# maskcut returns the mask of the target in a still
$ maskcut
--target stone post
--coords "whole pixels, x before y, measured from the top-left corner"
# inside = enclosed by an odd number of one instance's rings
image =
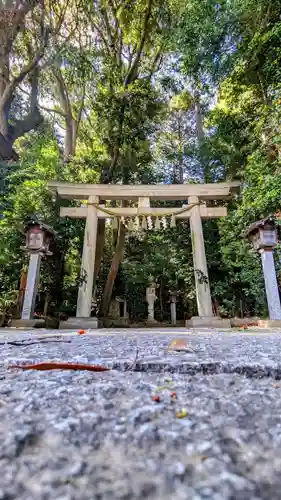
[[[260,251],[262,262],[266,293],[270,320],[281,320],[281,310],[279,293],[274,262],[273,249],[261,249]]]
[[[93,283],[95,259],[96,248],[97,228],[98,220],[97,213],[97,209],[92,203],[98,203],[98,196],[90,196],[88,201],[86,222],[85,227],[83,249],[80,278],[81,280],[78,292],[77,308],[76,313],[76,318],[90,318],[91,316],[92,297],[93,289]]]
[[[154,315],[154,304],[157,299],[157,297],[155,292],[155,288],[152,284],[150,288],[149,286],[146,290],[146,300],[148,304],[148,317],[147,321],[150,323],[151,323],[155,322]]]
[[[170,300],[171,317],[171,321],[172,325],[176,326],[176,295],[171,295]]]
[[[212,317],[213,315],[207,265],[202,224],[200,213],[200,206],[198,205],[191,209],[190,214],[190,225],[192,245],[195,279],[198,314],[201,317]],[[188,198],[188,204],[198,203],[200,199],[196,196],[192,196]]]
[[[259,326],[276,327],[281,327],[281,310],[279,293],[275,269],[273,249],[278,244],[278,238],[276,224],[276,220],[274,216],[269,216],[266,218],[252,223],[243,233],[243,237],[248,239],[254,250],[259,252],[261,256],[268,307],[269,315],[269,321],[259,321]]]
[[[37,292],[38,288],[40,271],[41,258],[41,254],[37,253],[32,253],[34,254],[30,254],[28,272],[25,292],[24,297],[23,307],[22,309],[21,320],[28,320],[32,319],[34,311]]]
[[[128,319],[128,315],[127,304],[127,300],[128,299],[124,298],[124,304],[123,315],[124,319]]]

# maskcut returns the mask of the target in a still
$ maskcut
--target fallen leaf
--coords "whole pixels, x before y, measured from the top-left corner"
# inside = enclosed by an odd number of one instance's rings
[[[168,378],[165,378],[164,381],[166,383],[172,385],[173,383],[172,379]]]
[[[184,408],[183,408],[178,412],[176,414],[176,418],[184,418],[188,416],[188,413],[186,409]]]
[[[85,330],[82,329],[77,332],[80,336],[81,335],[86,333]]]
[[[44,340],[38,339],[38,341],[30,342],[25,340],[21,341],[1,342],[0,345],[10,345],[18,347],[24,347],[26,346],[39,344],[46,343],[71,343],[71,340]]]
[[[158,403],[159,401],[160,403],[160,397],[157,395],[153,395],[152,398],[153,401]]]
[[[177,393],[176,392],[172,392],[170,395],[171,398],[173,399],[177,399]]]
[[[98,372],[111,370],[111,368],[104,367],[99,365],[90,365],[73,363],[57,362],[43,362],[38,364],[16,365],[12,365],[8,367],[13,369],[32,370],[32,369],[39,370],[45,370],[43,371],[56,369],[65,370],[84,370]]]
[[[170,351],[174,351],[179,352],[183,351],[184,352],[191,352],[193,353],[194,351],[189,344],[187,340],[183,339],[175,339],[169,344],[168,349]]]

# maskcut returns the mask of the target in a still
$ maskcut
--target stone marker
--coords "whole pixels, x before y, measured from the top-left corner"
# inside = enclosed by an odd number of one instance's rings
[[[171,321],[172,325],[176,326],[177,321],[176,314],[176,304],[177,298],[175,294],[171,294],[170,299],[170,303],[171,317]]]
[[[49,246],[54,233],[50,226],[36,221],[30,220],[25,228],[26,244],[23,248],[29,255],[29,265],[26,285],[21,316],[21,321],[27,321],[32,320],[34,311],[39,280],[40,272],[40,265],[42,257],[50,255]]]
[[[150,324],[151,323],[155,322],[154,313],[154,303],[157,299],[156,293],[156,289],[155,284],[152,284],[151,286],[146,289],[146,300],[148,304],[148,316],[147,320]]]

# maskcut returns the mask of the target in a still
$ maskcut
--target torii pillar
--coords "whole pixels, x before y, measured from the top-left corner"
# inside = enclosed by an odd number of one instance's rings
[[[207,265],[202,224],[199,201],[198,196],[190,196],[188,199],[188,204],[199,203],[190,210],[190,225],[192,245],[194,271],[197,303],[198,316],[193,317],[186,322],[186,326],[197,328],[195,327],[229,328],[231,327],[230,320],[214,316],[213,311]]]
[[[91,317],[93,286],[94,272],[96,249],[97,232],[98,218],[96,205],[99,201],[99,196],[89,196],[88,200],[88,204],[86,208],[86,217],[84,235],[83,247],[80,276],[77,301],[76,316],[75,318],[71,317],[65,322],[60,323],[60,328],[86,328],[93,329],[98,327],[98,322],[96,317]]]
[[[84,236],[83,249],[81,267],[80,280],[78,294],[76,316],[78,318],[90,318],[91,316],[92,299],[95,258],[96,249],[97,227],[98,221],[96,204],[97,204],[99,200],[97,196],[90,196],[88,200],[87,213]]]

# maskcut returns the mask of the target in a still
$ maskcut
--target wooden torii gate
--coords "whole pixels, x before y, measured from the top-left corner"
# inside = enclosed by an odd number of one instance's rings
[[[178,220],[189,219],[190,223],[198,312],[198,317],[193,317],[186,325],[195,327],[200,326],[224,327],[229,326],[229,321],[213,316],[213,311],[210,290],[202,224],[202,219],[223,217],[227,215],[227,207],[208,207],[207,202],[211,200],[228,200],[239,188],[239,182],[230,182],[210,184],[192,184],[170,185],[159,184],[153,185],[128,185],[118,184],[100,185],[68,183],[53,181],[48,184],[52,193],[62,198],[73,200],[88,200],[84,207],[61,207],[60,212],[61,217],[81,218],[86,219],[81,267],[81,271],[85,278],[79,286],[76,314],[76,324],[82,324],[90,320],[92,300],[98,218],[130,217],[141,217],[148,214],[154,218],[163,215],[163,208],[150,208],[150,200],[179,200],[188,201],[188,205],[183,205],[183,211],[177,208],[165,209],[165,214],[172,216]],[[110,214],[103,205],[99,205],[99,200],[128,200],[137,203],[136,207],[116,208],[110,208]]]

